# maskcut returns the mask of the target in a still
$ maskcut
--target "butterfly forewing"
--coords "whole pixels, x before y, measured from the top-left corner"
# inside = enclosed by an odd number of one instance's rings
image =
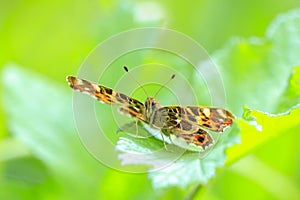
[[[179,128],[185,127],[198,126],[205,128],[212,131],[219,132],[223,132],[225,128],[231,126],[232,122],[235,117],[228,111],[224,109],[211,107],[184,106],[183,107],[177,106],[170,106],[168,107],[159,108],[161,112],[166,112],[169,117],[168,124],[170,127],[173,123],[176,126],[180,126]],[[183,120],[183,125],[179,123]]]
[[[128,114],[134,117],[137,117],[142,118],[142,116],[144,112],[144,107],[143,103],[139,102],[139,101],[106,87],[93,82],[71,76],[67,76],[67,81],[71,88],[80,92],[88,94],[96,99],[101,102],[109,104],[115,104],[120,105],[119,111],[123,114]]]

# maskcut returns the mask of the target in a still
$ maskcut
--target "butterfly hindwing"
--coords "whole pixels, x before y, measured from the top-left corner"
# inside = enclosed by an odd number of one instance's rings
[[[195,129],[191,131],[187,131],[183,130],[180,128],[171,128],[169,129],[165,129],[164,132],[165,134],[170,136],[171,138],[175,136],[176,138],[180,140],[184,140],[187,145],[193,144],[195,146],[199,146],[204,150],[205,150],[209,147],[214,144],[214,141],[211,135],[206,131],[200,128],[195,128]],[[174,143],[177,141],[173,141]]]

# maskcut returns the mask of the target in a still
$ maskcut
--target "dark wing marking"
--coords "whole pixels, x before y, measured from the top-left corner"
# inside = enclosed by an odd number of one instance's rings
[[[166,129],[162,130],[168,135],[168,134],[172,134],[176,136],[177,137],[184,139],[187,144],[193,144],[197,146],[201,146],[203,149],[204,150],[208,148],[209,146],[213,145],[214,141],[210,134],[204,130],[200,128],[198,128],[192,131],[184,131],[179,128],[175,128],[171,129]]]
[[[144,121],[144,104],[140,102],[121,93],[115,91],[111,89],[93,82],[88,81],[83,79],[77,78],[73,76],[67,76],[67,81],[70,87],[75,90],[84,93],[88,94],[96,99],[101,102],[109,104],[116,104],[120,106],[121,106],[119,110],[122,114],[128,114],[134,117],[137,117]]]

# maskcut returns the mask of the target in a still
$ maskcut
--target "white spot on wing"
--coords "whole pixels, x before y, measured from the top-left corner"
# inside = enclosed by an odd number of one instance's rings
[[[223,110],[222,109],[218,109],[216,110],[219,115],[224,118],[226,118],[226,115],[225,115]]]
[[[82,85],[83,83],[84,82],[80,79],[75,78],[77,79],[75,79],[77,85]]]
[[[208,117],[210,116],[210,109],[208,108],[203,108],[203,112],[207,118]]]

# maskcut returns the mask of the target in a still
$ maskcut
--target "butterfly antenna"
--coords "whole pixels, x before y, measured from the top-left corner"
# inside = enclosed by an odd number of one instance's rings
[[[174,79],[176,75],[174,73],[169,80],[159,88],[159,89],[154,96],[155,98],[159,92],[172,80]]]
[[[148,93],[146,91],[143,86],[139,83],[129,71],[127,67],[125,66],[123,67],[124,69],[131,77],[137,84],[140,88],[141,87],[144,92],[147,96],[148,97],[149,97]]]

